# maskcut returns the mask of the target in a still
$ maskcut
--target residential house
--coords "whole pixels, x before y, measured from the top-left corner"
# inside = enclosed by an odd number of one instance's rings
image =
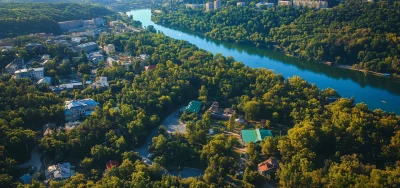
[[[40,60],[41,61],[49,60],[50,59],[50,55],[46,54],[42,56]]]
[[[107,46],[103,46],[105,47],[103,48],[105,52],[109,55],[113,53],[115,53],[115,46],[112,44],[108,44]]]
[[[49,166],[45,172],[46,179],[63,180],[75,175],[75,171],[73,170],[71,164],[68,162],[64,162],[66,163],[60,163],[55,165]]]
[[[119,163],[117,161],[113,160],[109,160],[106,164],[107,171],[108,170],[110,170],[114,167],[118,167],[119,165]]]
[[[44,78],[44,67],[41,67],[37,68],[33,68],[21,69],[14,72],[15,79],[16,78],[18,79],[23,78],[28,78],[34,80],[39,80],[43,78]]]
[[[5,72],[9,74],[14,74],[15,72],[16,71],[25,67],[24,64],[24,63],[23,59],[15,59],[14,61],[9,64],[5,67]]]
[[[3,49],[10,50],[14,47],[12,47],[12,43],[0,43],[0,49]]]
[[[32,178],[30,174],[24,174],[24,175],[20,177],[21,182],[24,184],[31,184],[32,182]]]
[[[274,158],[269,158],[269,159],[259,164],[258,165],[258,171],[261,175],[265,176],[275,172],[279,169],[279,165],[278,161]]]
[[[43,47],[43,45],[39,43],[30,43],[25,46],[25,50],[33,50],[35,48],[39,50],[41,50]]]
[[[77,46],[76,45],[76,49],[79,51],[83,51],[82,50],[86,52],[87,53],[94,51],[98,49],[99,49],[99,47],[97,43],[93,42],[89,42],[87,43],[81,44]]]
[[[241,130],[241,133],[242,143],[246,145],[250,142],[256,143],[261,141],[264,140],[265,137],[271,137],[273,136],[271,131],[270,130],[262,129],[249,129],[247,130]]]
[[[86,99],[76,100],[66,101],[65,100],[64,106],[65,120],[68,122],[74,121],[78,121],[80,118],[85,117],[91,115],[91,114],[99,104],[97,102],[90,98]]]
[[[119,62],[119,58],[116,56],[114,56],[110,57],[110,55],[107,59],[107,64],[111,67],[112,67],[114,62],[118,63]]]
[[[107,80],[107,77],[100,77],[92,84],[92,88],[98,88],[96,89],[105,88],[109,87],[109,84]]]
[[[201,105],[201,102],[199,101],[193,100],[195,101],[191,101],[188,105],[188,106],[182,108],[181,111],[182,112],[198,113],[199,113]]]
[[[145,71],[152,70],[154,70],[156,67],[156,65],[151,65],[149,66],[145,66]]]
[[[218,119],[228,120],[232,114],[231,109],[233,112],[233,109],[229,108],[224,109],[219,108],[219,103],[217,102],[213,102],[213,103],[209,109],[208,109],[210,112],[210,117]]]
[[[51,85],[51,77],[44,77],[37,82],[38,85],[42,84],[46,84]]]
[[[103,60],[104,62],[104,57],[101,53],[97,52],[93,53],[87,55],[89,60],[90,61],[94,63],[94,64],[98,64],[99,62]]]

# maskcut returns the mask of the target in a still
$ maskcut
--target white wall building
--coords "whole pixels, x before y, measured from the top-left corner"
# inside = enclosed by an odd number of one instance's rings
[[[21,69],[14,72],[14,74],[15,78],[19,79],[20,78],[27,78],[35,80],[39,80],[43,78],[44,78],[44,67],[39,67],[41,68],[33,68]]]

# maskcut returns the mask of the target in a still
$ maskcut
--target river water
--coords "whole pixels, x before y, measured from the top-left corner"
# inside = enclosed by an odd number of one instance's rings
[[[281,74],[286,78],[295,76],[299,76],[310,83],[314,83],[321,89],[332,88],[338,91],[341,96],[347,98],[354,97],[356,102],[363,102],[367,104],[371,110],[379,108],[386,111],[400,114],[400,83],[386,78],[369,75],[365,76],[363,73],[329,66],[299,59],[293,57],[289,57],[282,53],[254,47],[249,45],[243,45],[209,39],[193,32],[182,29],[173,29],[158,25],[151,21],[151,12],[148,8],[143,10],[132,10],[126,14],[132,15],[134,19],[142,22],[143,26],[153,25],[158,30],[168,36],[176,39],[185,40],[203,49],[215,54],[220,53],[225,56],[232,56],[235,60],[243,62],[246,65],[253,68],[264,68],[273,70],[276,73]]]

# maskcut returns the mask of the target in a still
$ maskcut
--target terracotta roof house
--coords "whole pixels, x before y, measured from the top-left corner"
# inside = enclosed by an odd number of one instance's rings
[[[114,160],[110,160],[106,163],[106,167],[108,171],[109,170],[113,168],[114,167],[118,167],[119,165],[120,164],[116,161]]]
[[[266,175],[270,174],[272,172],[276,172],[277,169],[279,169],[279,165],[278,161],[274,158],[269,158],[269,159],[259,164],[258,165],[258,171],[260,174],[265,176]]]

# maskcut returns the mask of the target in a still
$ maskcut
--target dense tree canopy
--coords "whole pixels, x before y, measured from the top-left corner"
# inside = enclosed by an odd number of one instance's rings
[[[89,19],[113,13],[111,11],[102,6],[90,4],[62,3],[1,3],[0,8],[0,24],[2,28],[0,31],[0,38],[12,37],[25,34],[36,33],[55,33],[57,34],[61,32],[60,28],[57,22],[74,20],[85,19]]]
[[[152,18],[156,23],[177,27],[181,27],[203,33],[207,36],[215,39],[240,43],[250,43],[262,47],[266,47],[279,50],[291,55],[306,59],[320,61],[329,61],[335,63],[352,65],[356,68],[379,72],[399,74],[400,70],[399,48],[400,8],[399,2],[383,2],[372,3],[357,1],[351,1],[326,10],[319,10],[297,9],[285,7],[275,7],[264,10],[257,9],[252,6],[240,7],[230,6],[218,11],[205,12],[201,10],[181,9],[171,12],[165,9],[161,14],[154,14]]]

